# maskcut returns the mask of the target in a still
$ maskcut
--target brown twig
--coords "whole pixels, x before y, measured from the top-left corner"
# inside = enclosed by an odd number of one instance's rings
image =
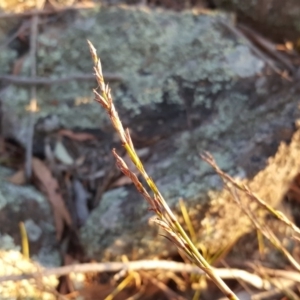
[[[33,137],[34,133],[35,115],[37,111],[36,87],[36,86],[32,84],[31,89],[31,97],[29,107],[29,122],[27,139],[26,144],[26,153],[25,168],[25,172],[27,180],[31,180],[32,170],[32,157]],[[36,53],[37,47],[38,25],[39,19],[38,15],[34,15],[31,21],[30,44],[30,50],[31,72],[31,76],[36,78]]]
[[[26,20],[23,21],[23,22],[16,32],[14,33],[3,42],[1,43],[0,48],[1,49],[5,48],[6,47],[14,40],[19,36],[21,35],[30,29],[31,25],[30,26],[30,21]]]
[[[280,74],[282,73],[282,71],[276,67],[274,60],[273,60],[264,54],[259,48],[255,46],[243,32],[236,27],[229,24],[220,20],[219,19],[219,23],[223,26],[238,38],[242,39],[252,51],[270,67],[275,73]]]
[[[273,277],[280,277],[291,280],[295,282],[300,283],[300,273],[295,271],[279,270],[272,269],[264,267],[260,266],[262,267],[256,269],[256,271],[262,274],[262,275],[267,274]]]
[[[291,74],[294,74],[296,70],[295,66],[282,54],[277,50],[276,45],[259,34],[245,25],[239,24],[239,28],[254,41],[258,45],[277,60],[278,61],[288,69]]]
[[[145,272],[142,272],[142,275],[147,278],[150,282],[162,291],[165,295],[167,299],[172,300],[185,300],[187,299],[179,295],[170,288],[164,283]]]
[[[170,261],[148,260],[140,260],[142,261],[120,262],[88,263],[84,264],[71,265],[55,268],[51,268],[28,274],[1,276],[0,278],[0,282],[25,280],[33,278],[37,276],[41,277],[44,276],[46,277],[51,275],[60,276],[66,275],[73,272],[76,273],[105,272],[117,272],[121,270],[131,270],[135,271],[140,270],[166,270],[176,272],[185,272],[191,274],[205,275],[205,272],[194,265]],[[214,270],[218,275],[224,279],[239,279],[244,281],[259,289],[270,289],[271,287],[269,282],[256,275],[240,269],[214,268]]]
[[[274,288],[269,291],[265,291],[257,293],[253,295],[251,295],[251,300],[266,300],[283,299],[287,299],[281,297],[286,296],[286,294],[282,287],[281,289],[278,288]],[[284,284],[284,288],[294,289],[298,286],[293,282],[285,282]],[[294,298],[288,298],[290,299],[294,299]],[[221,298],[220,300],[222,300]]]
[[[0,81],[3,81],[8,82],[13,84],[24,85],[41,85],[50,86],[50,85],[66,83],[66,82],[78,80],[91,81],[95,81],[95,76],[92,74],[74,74],[76,75],[72,75],[58,78],[37,77],[35,76],[30,78],[11,75],[0,75]],[[120,75],[111,73],[106,73],[105,75],[107,80],[110,81],[122,81],[123,79],[124,78]]]

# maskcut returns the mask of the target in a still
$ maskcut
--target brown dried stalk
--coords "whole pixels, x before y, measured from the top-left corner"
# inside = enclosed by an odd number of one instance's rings
[[[298,271],[300,271],[300,265],[288,251],[284,247],[280,241],[270,229],[265,225],[261,225],[257,218],[250,209],[243,204],[238,194],[238,190],[244,192],[252,199],[259,203],[262,207],[266,209],[276,217],[299,234],[299,228],[286,217],[282,212],[278,211],[273,208],[268,204],[251,191],[249,187],[235,180],[229,175],[223,172],[217,165],[213,157],[208,153],[201,155],[201,156],[206,162],[212,166],[222,179],[227,189],[230,193],[237,204],[249,218],[257,230],[262,233],[264,237],[268,239],[288,260],[294,267]]]
[[[215,161],[212,156],[208,153],[204,153],[206,154],[201,155],[202,159],[212,166],[212,167],[221,178],[227,182],[230,182],[234,187],[243,192],[247,194],[250,198],[254,200],[262,207],[281,221],[295,232],[300,235],[300,229],[283,214],[282,212],[275,209],[267,203],[252,191],[250,189],[246,184],[241,183],[234,179],[230,176],[222,171],[217,165]]]
[[[25,273],[18,275],[10,275],[0,276],[0,284],[4,282],[11,281],[28,280],[34,278],[40,278],[54,275],[59,276],[67,275],[71,273],[87,273],[96,272],[100,273],[107,272],[117,272],[124,271],[121,276],[123,276],[129,271],[154,270],[159,270],[170,271],[178,273],[184,272],[190,274],[204,275],[206,273],[194,265],[171,261],[163,260],[139,260],[141,261],[119,262],[85,263],[69,265],[55,268],[43,269],[30,273]],[[251,285],[257,289],[264,289],[268,290],[272,287],[269,281],[255,274],[253,274],[241,269],[223,268],[214,268],[215,272],[222,278],[227,279],[232,279],[241,280]],[[273,275],[278,278],[282,277],[285,278],[300,282],[300,277],[299,272],[297,277],[295,272],[285,271],[287,273],[275,275],[276,273]],[[276,272],[276,270],[267,269],[271,272]],[[23,270],[18,270],[20,274]],[[289,275],[290,272],[293,275]]]

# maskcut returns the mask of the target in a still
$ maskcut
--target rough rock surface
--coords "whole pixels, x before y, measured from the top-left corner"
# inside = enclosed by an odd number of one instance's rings
[[[55,230],[53,221],[51,208],[47,200],[43,195],[32,187],[28,186],[17,186],[8,182],[7,179],[11,174],[11,170],[1,167],[0,172],[0,246],[1,250],[21,250],[21,240],[19,226],[19,222],[24,222],[28,237],[30,255],[32,259],[40,263],[45,266],[56,266],[60,265],[60,255],[58,251],[58,246],[55,237]]]
[[[290,182],[299,171],[298,157],[299,153],[299,132],[295,134],[294,139],[290,146],[282,144],[273,160],[267,158],[276,153],[280,141],[289,141],[293,132],[293,121],[299,117],[299,111],[295,108],[298,102],[296,95],[291,95],[292,89],[287,89],[285,94],[271,96],[262,103],[258,103],[256,108],[249,106],[251,99],[238,109],[234,115],[228,115],[228,119],[232,121],[226,126],[222,121],[223,110],[216,112],[214,120],[191,131],[176,134],[170,138],[155,145],[150,151],[155,154],[145,163],[146,168],[155,180],[170,205],[175,207],[179,197],[184,198],[193,222],[194,227],[200,244],[204,245],[212,252],[218,251],[232,242],[252,228],[248,219],[232,201],[231,197],[225,192],[220,192],[222,185],[218,177],[199,157],[199,152],[204,149],[210,151],[216,159],[220,167],[235,177],[243,178],[258,195],[269,203],[275,206],[282,200]],[[133,187],[123,187],[111,191],[105,194],[98,208],[93,211],[87,223],[81,230],[83,240],[89,255],[93,257],[103,256],[108,259],[128,252],[132,259],[147,256],[168,255],[175,249],[170,246],[169,240],[158,237],[156,227],[150,227],[147,223],[148,218],[151,214],[147,212],[147,206],[144,200],[135,192]],[[219,107],[237,107],[239,103],[232,98],[221,102]],[[255,202],[250,207],[255,208]]]
[[[197,108],[196,119],[204,119],[209,105],[207,99],[215,99],[222,91],[231,89],[236,79],[251,77],[263,70],[264,63],[252,54],[247,46],[230,35],[219,23],[219,19],[231,23],[230,16],[217,13],[209,15],[199,14],[188,11],[181,13],[168,11],[128,8],[102,8],[98,11],[83,12],[71,23],[72,15],[63,22],[51,26],[39,36],[38,57],[38,76],[48,76],[55,78],[82,73],[92,74],[92,65],[89,52],[85,40],[89,39],[93,42],[101,56],[104,71],[116,73],[124,79],[112,84],[114,97],[124,115],[130,120],[141,115],[143,108],[147,108],[148,117],[162,122],[170,113],[180,118],[174,125],[177,130],[184,121],[187,107],[193,112]],[[38,98],[40,109],[39,116],[57,114],[63,127],[96,128],[105,124],[102,109],[93,103],[92,89],[96,83],[83,80],[38,88]],[[4,120],[5,125],[6,135],[14,135],[24,142],[24,130],[27,121],[24,117],[24,111],[29,102],[30,94],[30,87],[11,86],[2,93],[3,110],[7,116],[15,115],[14,120]],[[24,63],[21,75],[29,75],[30,62],[28,58]]]
[[[131,128],[134,142],[147,149],[150,156],[145,162],[146,167],[170,205],[176,207],[179,197],[184,198],[192,219],[198,239],[214,252],[251,229],[248,219],[241,214],[226,193],[221,192],[222,185],[218,177],[199,157],[199,151],[206,150],[213,154],[221,168],[234,176],[247,179],[252,188],[274,206],[279,202],[289,182],[297,173],[298,135],[290,148],[282,148],[267,170],[257,173],[266,166],[269,157],[275,154],[281,141],[289,142],[293,134],[295,120],[299,117],[298,104],[298,91],[280,77],[264,75],[265,64],[251,52],[246,43],[232,35],[218,20],[234,25],[229,15],[219,13],[201,14],[190,11],[179,13],[168,11],[120,8],[103,8],[98,11],[83,13],[70,23],[73,15],[50,27],[39,37],[38,59],[38,75],[58,77],[91,71],[92,65],[85,41],[87,38],[94,43],[102,59],[104,71],[116,73],[123,79],[111,83],[116,104],[124,123]],[[157,235],[157,229],[148,225],[149,214],[145,202],[131,185],[107,191],[81,231],[81,239],[88,255],[99,260],[127,254],[130,259],[168,254],[174,249],[168,240]],[[38,88],[38,98],[41,116],[56,114],[64,127],[99,128],[111,133],[111,128],[100,106],[93,102],[92,90],[95,82],[79,81],[66,84]],[[24,110],[29,101],[29,88],[10,85],[2,94],[3,109],[8,116],[14,113],[19,128],[5,126],[6,135],[12,134],[23,142]],[[29,72],[29,63],[25,60],[22,74],[26,76]],[[274,168],[280,168],[280,172],[274,178]]]

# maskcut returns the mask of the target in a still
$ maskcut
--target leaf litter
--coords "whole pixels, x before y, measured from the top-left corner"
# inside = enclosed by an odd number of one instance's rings
[[[38,180],[41,184],[45,192],[52,207],[53,211],[54,220],[56,229],[56,237],[59,242],[61,240],[65,223],[68,227],[72,227],[72,220],[68,210],[61,195],[59,191],[59,186],[57,181],[52,175],[50,171],[44,162],[37,158],[33,158],[32,163],[33,173]]]

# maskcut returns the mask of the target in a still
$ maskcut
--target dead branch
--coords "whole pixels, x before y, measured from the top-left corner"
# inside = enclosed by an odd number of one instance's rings
[[[116,272],[122,270],[166,270],[176,272],[184,272],[192,274],[205,275],[205,272],[194,265],[169,261],[143,260],[142,261],[120,262],[89,263],[83,264],[72,265],[46,269],[28,274],[1,276],[0,278],[0,282],[25,280],[37,277],[54,275],[59,276],[66,275],[73,272],[76,273],[103,272]],[[223,268],[223,269],[214,268],[214,270],[222,279],[238,279],[248,283],[258,289],[264,289],[268,290],[271,288],[271,284],[257,275],[248,272],[244,270]]]
[[[29,108],[29,123],[27,136],[26,147],[25,171],[28,182],[31,178],[32,172],[32,152],[33,142],[34,130],[35,120],[37,108],[36,85],[31,85],[31,96]],[[30,41],[30,53],[31,73],[31,77],[36,77],[36,56],[37,46],[39,15],[34,15],[31,20]]]
[[[259,34],[245,25],[239,24],[239,28],[255,42],[263,49],[271,55],[287,68],[291,74],[295,74],[296,69],[294,65],[283,55],[276,49],[276,45]]]
[[[169,300],[184,300],[187,299],[179,295],[171,289],[165,284],[161,281],[151,276],[145,272],[142,272],[142,275],[148,279],[151,283],[159,288],[165,295]]]
[[[219,23],[227,29],[238,38],[243,40],[250,49],[260,58],[276,73],[281,75],[282,71],[276,67],[274,60],[264,54],[259,48],[255,46],[243,32],[236,27],[234,26],[232,26],[221,20],[219,20]]]
[[[269,276],[286,278],[295,282],[300,283],[300,273],[296,271],[278,270],[276,270],[264,267],[261,267],[256,270],[263,275],[264,274],[268,274]]]

